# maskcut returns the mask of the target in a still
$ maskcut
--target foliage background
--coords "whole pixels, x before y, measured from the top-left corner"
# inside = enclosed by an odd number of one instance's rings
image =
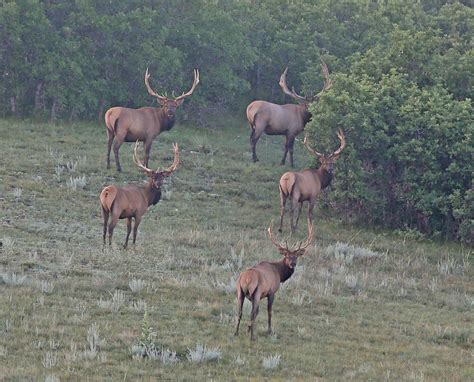
[[[227,0],[126,1],[48,1],[20,0],[3,2],[0,6],[0,115],[57,120],[101,120],[104,110],[115,105],[137,107],[152,103],[143,87],[144,69],[150,67],[154,87],[169,94],[182,91],[190,86],[193,67],[201,70],[201,83],[191,102],[184,106],[184,117],[209,127],[209,115],[230,113],[242,114],[248,101],[259,98],[279,103],[286,102],[276,82],[285,66],[289,67],[288,82],[304,93],[318,91],[322,84],[319,62],[322,57],[329,65],[334,85],[318,104],[312,104],[313,119],[307,130],[320,149],[330,150],[335,144],[334,131],[340,125],[346,133],[349,144],[329,201],[347,219],[383,226],[414,230],[432,235],[473,242],[472,137],[472,82],[474,67],[472,44],[474,19],[470,1],[405,1],[345,0],[339,1]]]

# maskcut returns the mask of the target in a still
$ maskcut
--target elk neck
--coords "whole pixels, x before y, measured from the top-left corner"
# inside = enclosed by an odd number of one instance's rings
[[[161,188],[156,188],[153,183],[154,182],[151,178],[145,187],[145,191],[144,189],[148,202],[148,206],[154,205],[158,203],[160,201],[161,197]]]
[[[175,121],[175,117],[170,118],[167,115],[164,108],[157,108],[157,117],[160,123],[160,127],[161,127],[160,131],[167,131],[171,129],[174,125]]]
[[[313,169],[313,173],[319,177],[321,184],[321,189],[323,189],[327,187],[331,183],[333,176],[327,169],[321,166],[317,169]]]
[[[281,261],[273,263],[277,269],[280,277],[280,283],[282,283],[289,279],[293,274],[295,269],[293,268],[288,267],[285,262],[285,259],[282,259]]]
[[[303,122],[305,126],[311,119],[312,117],[312,115],[308,110],[306,107],[303,114]]]
[[[303,104],[302,102],[299,106],[300,111],[302,120],[303,121],[303,125],[305,125],[310,121],[312,116],[311,111],[310,113],[308,109],[308,105],[305,101]]]

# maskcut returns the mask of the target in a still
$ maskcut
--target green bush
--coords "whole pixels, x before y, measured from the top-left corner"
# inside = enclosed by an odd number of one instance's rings
[[[310,133],[314,142],[330,151],[331,147],[337,147],[335,132],[338,125],[345,131],[348,145],[340,161],[332,195],[342,215],[381,226],[414,228],[424,233],[443,235],[448,238],[459,238],[467,242],[472,241],[473,221],[472,161],[473,155],[472,135],[474,128],[470,100],[458,101],[442,87],[437,86],[421,88],[409,81],[405,75],[392,70],[377,81],[365,75],[340,75],[336,77],[332,91],[317,104],[312,105],[313,118],[307,129]]]

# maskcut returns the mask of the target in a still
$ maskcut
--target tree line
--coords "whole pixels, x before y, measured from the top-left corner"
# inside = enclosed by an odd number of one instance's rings
[[[148,66],[156,88],[171,95],[191,86],[193,68],[199,68],[202,80],[190,104],[186,105],[187,115],[201,122],[211,113],[233,112],[242,114],[247,103],[256,98],[284,104],[285,98],[278,85],[278,79],[285,67],[289,67],[289,82],[306,95],[319,90],[323,81],[319,65],[322,57],[329,67],[334,86],[321,100],[311,106],[313,118],[306,128],[312,140],[328,150],[336,144],[334,133],[339,126],[346,132],[348,144],[334,190],[328,197],[342,216],[359,221],[473,242],[472,135],[472,101],[474,63],[472,45],[474,13],[469,1],[407,0],[188,0],[111,1],[17,0],[0,3],[0,115],[69,120],[101,120],[106,108],[117,105],[137,107],[151,104],[143,83],[144,71]]]

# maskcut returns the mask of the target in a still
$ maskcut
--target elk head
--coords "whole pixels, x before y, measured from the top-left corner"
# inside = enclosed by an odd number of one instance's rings
[[[319,100],[323,93],[330,89],[332,86],[332,82],[329,76],[329,71],[327,66],[325,62],[321,59],[321,65],[324,77],[324,85],[321,91],[315,95],[311,95],[301,96],[295,92],[294,88],[290,91],[286,83],[286,78],[288,67],[284,71],[280,78],[279,84],[285,94],[297,100],[298,102],[306,107],[312,102]]]
[[[184,101],[184,98],[191,95],[199,82],[199,71],[196,69],[194,69],[194,78],[192,87],[189,91],[177,97],[173,98],[169,98],[165,96],[159,94],[152,89],[149,83],[149,79],[150,75],[147,67],[145,75],[145,84],[150,95],[156,97],[157,101],[161,106],[165,114],[169,119],[174,120],[177,107],[181,105]]]
[[[290,269],[294,269],[296,266],[298,258],[304,254],[308,246],[312,243],[313,239],[313,224],[311,221],[308,225],[308,237],[305,242],[300,242],[296,248],[289,249],[287,240],[284,245],[276,240],[273,235],[272,229],[273,221],[269,225],[268,231],[269,237],[272,242],[278,249],[281,255],[284,256],[284,262]]]
[[[152,187],[157,188],[155,189],[160,189],[164,178],[169,177],[176,169],[179,163],[179,151],[177,143],[173,143],[174,159],[172,165],[166,169],[161,171],[157,170],[153,170],[148,168],[144,166],[140,159],[139,159],[137,151],[138,147],[138,141],[136,141],[134,148],[133,160],[136,165],[141,168],[150,179]]]
[[[331,154],[327,156],[323,154],[318,152],[309,146],[308,140],[308,136],[306,134],[304,140],[304,144],[308,151],[312,154],[318,159],[321,164],[321,168],[325,169],[329,174],[332,174],[334,170],[334,163],[346,145],[345,138],[343,131],[339,128],[336,134],[340,141],[340,147],[335,151]]]

